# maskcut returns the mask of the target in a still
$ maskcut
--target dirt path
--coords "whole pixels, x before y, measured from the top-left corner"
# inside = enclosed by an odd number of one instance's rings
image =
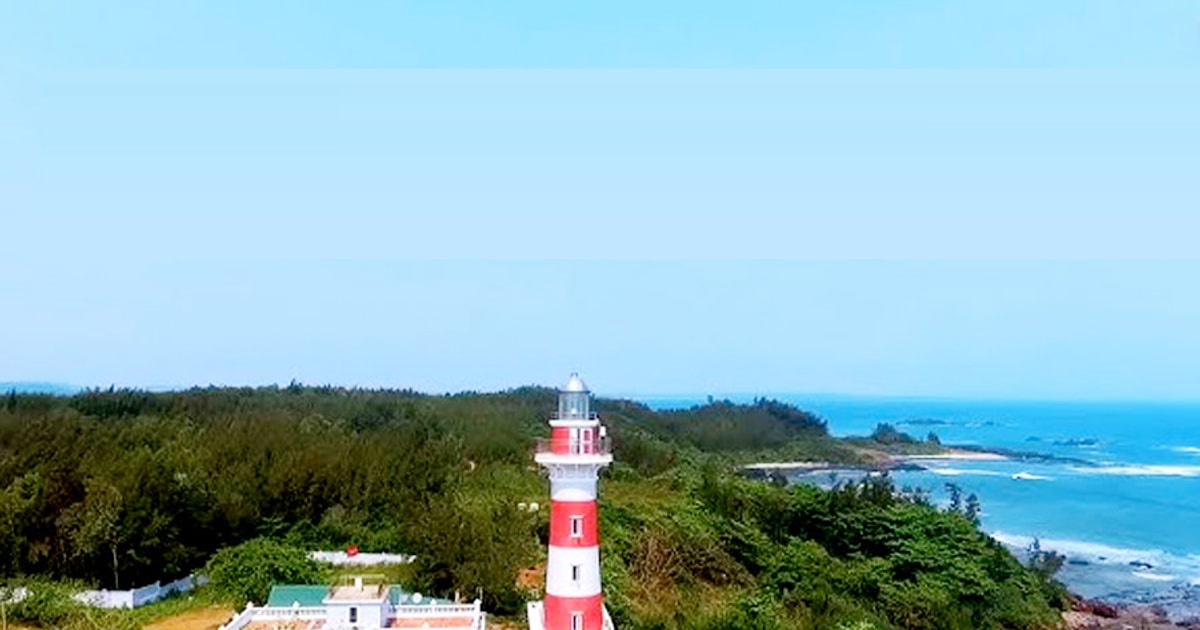
[[[215,606],[211,607],[192,610],[159,620],[147,626],[145,630],[215,630],[230,619],[233,615],[233,611],[225,607]]]

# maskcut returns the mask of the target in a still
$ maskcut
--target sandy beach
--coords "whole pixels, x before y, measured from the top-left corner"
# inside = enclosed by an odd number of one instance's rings
[[[1002,454],[993,452],[950,448],[941,453],[922,455],[892,455],[877,451],[864,451],[873,461],[869,464],[841,464],[819,461],[763,462],[744,465],[742,469],[760,471],[802,471],[809,472],[829,470],[868,469],[879,469],[884,470],[910,464],[918,464],[925,461],[1004,461],[1012,458]]]
[[[1004,461],[1012,458],[1001,454],[993,452],[958,449],[948,449],[946,452],[937,454],[925,455],[891,456],[894,461],[938,461],[942,460],[965,461]]]

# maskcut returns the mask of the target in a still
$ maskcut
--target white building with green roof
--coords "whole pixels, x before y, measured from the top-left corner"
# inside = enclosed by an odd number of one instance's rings
[[[274,585],[264,606],[255,606],[252,602],[220,630],[360,630],[390,628],[439,628],[469,630],[486,630],[486,617],[479,600],[466,604],[410,593],[395,585],[390,585],[358,575],[335,585]]]

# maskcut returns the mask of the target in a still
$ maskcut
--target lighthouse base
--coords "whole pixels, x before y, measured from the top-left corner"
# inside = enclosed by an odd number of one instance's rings
[[[545,607],[543,601],[531,601],[527,603],[527,614],[529,630],[548,630],[545,626]],[[603,610],[603,623],[602,630],[615,630],[615,627],[609,614],[606,607]]]

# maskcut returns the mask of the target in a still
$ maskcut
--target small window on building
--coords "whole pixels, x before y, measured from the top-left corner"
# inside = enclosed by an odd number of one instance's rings
[[[349,607],[349,616],[348,621],[351,623],[357,623],[357,607]]]
[[[583,630],[584,626],[583,621],[583,614],[580,612],[572,612],[571,617],[571,630]]]
[[[582,538],[583,534],[583,515],[572,515],[570,518],[570,538]]]
[[[581,569],[580,565],[572,565],[571,572],[571,576],[572,581],[578,583],[581,578]]]

